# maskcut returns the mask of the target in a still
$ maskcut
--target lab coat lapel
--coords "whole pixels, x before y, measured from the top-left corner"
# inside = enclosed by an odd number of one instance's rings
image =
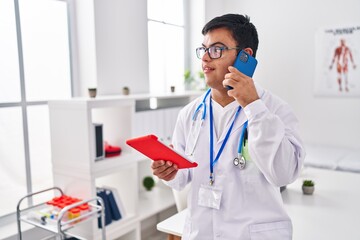
[[[234,133],[238,131],[235,131],[244,125],[243,124],[247,121],[247,118],[244,112],[243,113],[243,109],[241,109],[239,115],[236,120],[232,129],[230,136]],[[225,129],[226,129],[222,134],[220,138],[217,139],[217,144],[221,144],[224,140],[226,136],[227,132],[233,122],[233,117],[228,123]],[[232,116],[234,117],[236,115]],[[215,137],[215,134],[214,135]]]
[[[247,118],[242,108],[240,114],[238,117],[235,122],[232,130],[230,134],[230,135],[236,132],[241,127],[242,127],[247,120]],[[263,96],[265,91],[258,85],[254,82],[255,87],[257,91],[257,93],[260,98],[260,100]],[[218,138],[217,144],[221,144],[224,140],[227,132],[227,130],[223,132],[220,138]],[[230,129],[229,128],[232,122],[232,120],[231,119],[227,125],[226,129]],[[215,137],[215,134],[214,135]]]
[[[230,135],[237,132],[238,129],[243,127],[244,123],[248,120],[247,117],[244,112],[242,108],[240,114],[238,117],[235,123],[234,124],[232,131]]]

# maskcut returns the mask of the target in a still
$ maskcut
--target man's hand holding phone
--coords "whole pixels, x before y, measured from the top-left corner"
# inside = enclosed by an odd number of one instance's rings
[[[225,80],[223,81],[223,85],[229,85],[233,87],[233,89],[229,90],[227,92],[229,96],[235,98],[240,105],[244,108],[245,107],[252,102],[259,99],[253,80],[249,77],[242,73],[238,70],[232,66],[227,67],[229,71],[230,72],[225,75]]]
[[[228,95],[235,98],[242,107],[244,107],[255,100],[259,99],[254,83],[252,79],[253,74],[257,65],[257,60],[249,54],[243,50],[239,52],[239,53],[235,61],[234,66],[228,66],[229,73],[226,74],[224,79],[223,84],[228,90]]]

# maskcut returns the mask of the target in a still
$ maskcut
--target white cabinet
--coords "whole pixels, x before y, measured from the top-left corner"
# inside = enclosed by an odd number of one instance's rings
[[[62,188],[66,194],[86,199],[96,196],[96,187],[108,186],[117,190],[126,211],[126,216],[118,221],[114,221],[106,227],[108,239],[134,240],[141,239],[141,224],[144,220],[165,210],[175,205],[171,190],[164,186],[157,186],[152,192],[145,192],[141,182],[144,175],[151,175],[150,164],[152,162],[126,145],[126,139],[146,134],[155,134],[166,141],[170,141],[177,114],[181,107],[200,94],[197,92],[185,94],[175,94],[158,96],[142,95],[118,96],[114,97],[106,96],[93,99],[85,98],[78,98],[67,100],[50,101],[49,105],[53,170],[55,186]],[[120,156],[96,160],[94,123],[103,125],[103,139],[111,145],[116,145],[122,147],[122,152]],[[78,230],[80,234],[88,239],[99,239],[100,233],[96,219]],[[157,109],[153,111],[150,107],[150,99],[157,99]]]

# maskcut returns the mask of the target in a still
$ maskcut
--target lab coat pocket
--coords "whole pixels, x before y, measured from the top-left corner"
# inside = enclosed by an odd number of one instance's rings
[[[266,240],[270,239],[283,240],[291,240],[292,238],[292,225],[290,221],[278,221],[280,222],[275,222],[256,224],[250,226],[250,232],[251,240]]]

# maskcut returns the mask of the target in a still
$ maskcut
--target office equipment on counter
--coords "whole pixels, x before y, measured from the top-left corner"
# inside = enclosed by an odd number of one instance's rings
[[[118,156],[120,155],[122,151],[121,147],[117,146],[111,145],[106,141],[105,142],[105,157],[113,157]]]
[[[105,158],[104,144],[103,135],[103,124],[97,123],[93,123],[94,128],[95,144],[95,160],[100,160]]]

